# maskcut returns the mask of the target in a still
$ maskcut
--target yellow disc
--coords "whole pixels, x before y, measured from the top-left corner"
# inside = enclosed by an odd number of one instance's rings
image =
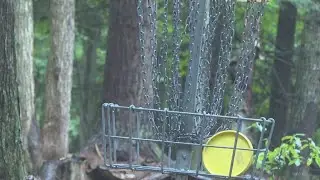
[[[204,166],[209,173],[218,175],[229,176],[229,172],[231,164],[232,157],[234,144],[236,135],[236,131],[232,130],[225,130],[227,131],[222,131],[214,135],[207,141],[206,145],[217,146],[231,147],[231,149],[224,148],[208,147],[204,147],[202,154],[202,158]],[[236,176],[240,175],[249,169],[252,162],[253,151],[247,150],[242,150],[236,149],[234,161],[233,165],[232,176]],[[237,144],[237,148],[253,149],[252,143],[250,141],[243,133],[239,133]]]

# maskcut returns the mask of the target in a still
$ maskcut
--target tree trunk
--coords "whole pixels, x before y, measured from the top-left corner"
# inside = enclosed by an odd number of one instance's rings
[[[0,140],[0,179],[13,180],[18,180],[23,179],[26,172],[22,151],[21,136],[21,123],[19,115],[19,99],[17,79],[17,60],[15,54],[15,45],[14,36],[15,18],[14,1],[10,0],[2,0],[0,3],[0,20],[1,24],[0,29],[0,91]]]
[[[28,150],[28,140],[29,132],[32,120],[35,116],[34,97],[34,88],[33,65],[33,55],[32,57],[33,49],[33,5],[32,0],[15,0],[15,34],[16,46],[17,70],[18,87],[19,93],[19,98],[20,112],[22,140],[23,148],[25,153],[26,161],[29,170],[33,169],[33,164],[36,171],[37,167],[38,169],[39,164],[37,163],[40,156],[36,157],[30,161],[30,156]],[[29,149],[32,151],[34,149]]]
[[[151,53],[146,40],[145,49],[149,52],[145,52],[146,70],[143,70],[147,73],[143,76],[142,72],[142,65],[140,55],[140,45],[138,37],[139,31],[137,13],[137,1],[125,1],[111,0],[110,5],[110,23],[108,39],[108,53],[105,68],[104,91],[104,102],[110,102],[128,106],[132,104],[136,106],[144,106],[144,97],[148,95],[151,99],[153,93],[151,85],[151,61],[149,58]],[[144,23],[146,23],[145,36],[148,36],[150,29],[147,29],[150,22],[147,21],[150,19],[145,19]],[[147,94],[142,94],[143,83],[143,79],[147,80],[145,81]],[[122,120],[123,125],[127,124],[126,120],[124,117]],[[144,3],[144,12],[146,9],[146,3]],[[154,101],[149,100],[150,103]]]
[[[284,136],[287,120],[288,120],[289,96],[291,84],[291,72],[294,43],[295,27],[296,23],[297,11],[295,5],[288,1],[281,1],[280,8],[278,24],[278,29],[276,43],[275,58],[272,70],[272,83],[271,90],[270,103],[269,116],[275,119],[276,123],[272,140],[272,147],[279,146],[281,137]]]
[[[150,19],[148,16],[148,6],[153,7],[155,6],[154,1],[143,0],[142,3],[143,14],[144,42],[144,50],[143,54],[145,60],[144,67],[140,55],[139,31],[137,11],[137,2],[129,0],[126,1],[112,0],[110,2],[110,21],[108,39],[108,53],[105,66],[104,83],[104,96],[103,98],[104,102],[115,103],[124,106],[129,106],[132,104],[136,106],[141,106],[149,108],[152,108],[153,104],[152,71],[152,63],[153,59],[150,39],[152,38],[150,23]],[[130,127],[128,111],[125,111],[118,117],[116,126],[117,130],[117,135],[128,136],[128,128]],[[141,121],[141,125],[139,134],[150,137],[151,133],[146,122]],[[123,144],[119,145],[119,151],[123,150],[127,153],[128,146]],[[145,153],[148,148],[144,149]]]
[[[79,81],[78,83],[81,88],[81,98],[80,109],[81,113],[80,120],[80,129],[79,131],[80,147],[84,147],[89,138],[94,134],[100,125],[101,115],[101,101],[102,103],[101,94],[102,88],[101,84],[97,81],[97,77],[99,77],[99,70],[97,69],[101,65],[97,66],[98,60],[97,48],[99,48],[102,42],[105,42],[105,40],[101,39],[102,31],[105,27],[105,23],[103,20],[107,15],[101,15],[106,14],[104,6],[105,4],[104,2],[92,4],[92,2],[85,0],[77,0],[76,3],[76,14],[78,26],[78,31],[83,35],[87,37],[84,41],[84,45],[83,50],[84,54],[80,62],[78,60],[78,65],[74,75]]]
[[[305,118],[305,112],[308,111],[307,107],[313,108],[311,104],[318,104],[320,96],[320,62],[318,58],[320,54],[320,18],[319,20],[320,12],[312,11],[307,15],[303,35],[302,50],[301,57],[298,59],[296,67],[297,73],[297,77],[295,85],[295,91],[293,99],[293,103],[291,108],[290,125],[292,126],[289,126],[291,130],[296,129],[307,134],[308,136],[312,136],[315,130],[316,126],[315,118]],[[317,112],[313,112],[314,116],[316,116]],[[313,119],[315,120],[309,121],[303,121],[309,119],[307,120]]]
[[[320,17],[320,12],[315,10],[310,10],[307,15],[306,18],[302,40],[302,50],[301,57],[297,61],[297,77],[295,85],[295,93],[293,99],[293,103],[291,108],[290,119],[290,123],[289,130],[297,130],[298,132],[305,133],[308,137],[312,137],[315,131],[316,126],[317,114],[317,105],[319,104],[320,92],[320,63],[319,59],[320,51],[320,22],[319,15]],[[301,167],[297,177],[295,178],[301,180],[308,179],[308,172],[305,167]]]
[[[139,33],[137,13],[137,5],[136,1],[125,1],[111,0],[110,5],[110,23],[108,43],[108,53],[105,68],[104,91],[104,102],[110,102],[126,106],[133,104],[136,106],[144,106],[145,102],[144,97],[149,95],[149,104],[153,103],[152,96],[153,93],[151,85],[152,82],[151,77],[151,62],[150,57],[151,51],[148,46],[148,41],[146,41],[145,49],[150,52],[145,52],[146,69],[144,70],[143,69],[140,57],[140,45],[138,37]],[[122,129],[126,131],[128,115],[125,115],[120,118]],[[146,93],[143,94],[143,86],[146,88]],[[150,30],[145,30],[146,37]],[[144,86],[143,84],[144,78],[146,81]],[[143,6],[147,6],[145,2]],[[142,74],[143,70],[146,74]],[[148,27],[148,22],[145,21]]]
[[[80,147],[83,147],[88,139],[92,136],[95,129],[95,125],[98,121],[95,119],[96,110],[97,106],[96,102],[94,86],[95,84],[95,67],[97,55],[96,50],[99,42],[100,34],[101,36],[100,30],[90,30],[88,33],[89,40],[87,42],[86,52],[84,60],[85,62],[85,69],[83,73],[82,88],[82,107],[80,125]]]
[[[75,4],[74,0],[57,0],[53,1],[50,1],[51,23],[51,55],[49,59],[47,67],[46,92],[46,103],[45,120],[42,132],[42,148],[43,158],[46,160],[56,160],[66,155],[68,151],[68,127],[70,116],[69,112],[71,103],[72,73],[73,66],[75,30],[74,19]]]

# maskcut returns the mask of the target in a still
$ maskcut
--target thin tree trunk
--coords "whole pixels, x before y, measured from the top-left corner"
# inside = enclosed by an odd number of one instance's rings
[[[75,4],[74,0],[56,0],[54,1],[50,1],[51,23],[51,55],[48,61],[46,83],[46,101],[45,120],[42,132],[42,148],[43,158],[46,160],[51,160],[58,159],[65,156],[68,152],[68,127],[70,117],[69,113],[71,102],[72,75],[74,52],[74,44],[75,32],[74,18]]]
[[[35,169],[37,169],[39,165],[37,162],[38,157],[42,157],[39,155],[31,160],[28,149],[28,138],[31,122],[34,117],[35,110],[34,103],[34,89],[33,66],[33,55],[32,57],[33,49],[33,5],[32,0],[15,0],[15,34],[16,46],[17,70],[18,87],[19,93],[20,116],[22,128],[21,130],[23,147],[25,154],[27,164],[30,171],[33,167],[33,164]],[[33,151],[32,149],[29,150]]]
[[[10,0],[2,0],[0,3],[0,20],[1,24],[0,29],[0,91],[0,161],[0,179],[11,180],[19,180],[24,178],[26,171],[23,157],[21,139],[21,123],[19,115],[19,108],[17,76],[17,60],[15,54],[15,39],[14,35],[15,19],[14,1]]]
[[[95,80],[94,82],[95,77],[94,73],[97,55],[96,50],[99,42],[100,34],[100,30],[96,30],[94,31],[90,31],[89,35],[90,39],[87,43],[87,47],[85,57],[85,69],[83,74],[82,91],[82,108],[80,124],[80,133],[80,147],[83,147],[88,139],[91,137],[93,131],[96,123],[96,121],[94,118],[96,113],[95,109],[97,108],[96,106],[96,102],[94,97],[95,89],[94,91]]]
[[[280,9],[279,16],[277,37],[276,42],[275,58],[272,70],[272,83],[271,90],[270,103],[269,116],[275,119],[276,123],[273,137],[272,142],[272,147],[279,146],[281,137],[284,136],[287,121],[288,121],[289,96],[291,84],[291,72],[294,43],[295,27],[296,23],[297,11],[295,5],[288,1],[282,1],[280,5]]]

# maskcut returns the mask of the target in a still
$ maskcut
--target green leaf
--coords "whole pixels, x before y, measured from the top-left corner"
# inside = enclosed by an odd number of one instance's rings
[[[299,147],[303,146],[302,145],[300,138],[295,138],[295,144]]]
[[[297,166],[300,166],[301,164],[300,158],[299,160],[298,158],[295,162],[296,167]]]
[[[304,136],[306,135],[303,133],[298,133],[294,135],[299,136],[305,137]]]
[[[288,165],[290,166],[291,165],[295,164],[295,161],[289,161]]]
[[[304,144],[301,148],[301,150],[302,150],[308,147],[308,144]]]
[[[290,140],[292,139],[292,136],[284,136],[281,140],[281,141]]]
[[[318,156],[317,158],[315,158],[316,163],[320,168],[320,160]]]
[[[308,158],[307,162],[307,166],[310,166],[312,163],[312,158]]]
[[[263,127],[260,123],[256,123],[256,126],[260,133],[261,131],[262,133]]]

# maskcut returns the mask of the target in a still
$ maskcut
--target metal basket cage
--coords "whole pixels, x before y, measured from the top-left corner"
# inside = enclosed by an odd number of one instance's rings
[[[257,153],[264,153],[262,163],[262,167],[265,162],[274,126],[274,120],[263,118],[258,119],[217,115],[202,113],[197,113],[173,111],[166,109],[155,109],[130,106],[121,106],[111,103],[104,103],[102,106],[102,119],[104,162],[105,168],[114,169],[130,169],[136,171],[151,171],[165,173],[188,175],[195,177],[202,176],[223,178],[252,179],[253,176],[262,176],[263,172],[255,168],[258,158]],[[206,142],[209,138],[205,137],[199,137],[201,134],[194,133],[189,136],[187,134],[177,135],[175,131],[179,131],[182,129],[176,129],[178,122],[184,120],[176,117],[191,117],[195,120],[217,119],[230,121],[237,125],[234,143],[233,147],[207,145]],[[209,173],[203,165],[202,158],[202,154],[203,148],[215,148],[232,149],[232,155],[230,165],[229,175],[221,175]],[[243,122],[256,123],[262,124],[262,130],[260,133],[257,144],[253,149],[237,148],[237,143],[240,131],[240,126]],[[233,167],[236,151],[253,151],[253,162],[249,170],[244,174],[237,176],[232,176]],[[140,157],[140,148],[143,143],[156,143],[160,148],[160,158],[158,163],[142,164],[137,157]],[[175,161],[171,159],[174,155],[174,149],[182,146],[187,146],[192,150],[191,165],[182,169],[175,166]],[[117,145],[119,141],[129,143],[129,150],[128,159],[124,161],[117,160]],[[129,118],[125,127],[120,127],[117,123],[119,117],[124,114]],[[149,128],[147,132],[143,133],[141,129]],[[124,133],[118,135],[121,128]],[[182,140],[177,137],[189,137]],[[215,157],[211,158],[214,162]],[[262,142],[266,139],[266,143]],[[175,119],[177,122],[173,123]]]

